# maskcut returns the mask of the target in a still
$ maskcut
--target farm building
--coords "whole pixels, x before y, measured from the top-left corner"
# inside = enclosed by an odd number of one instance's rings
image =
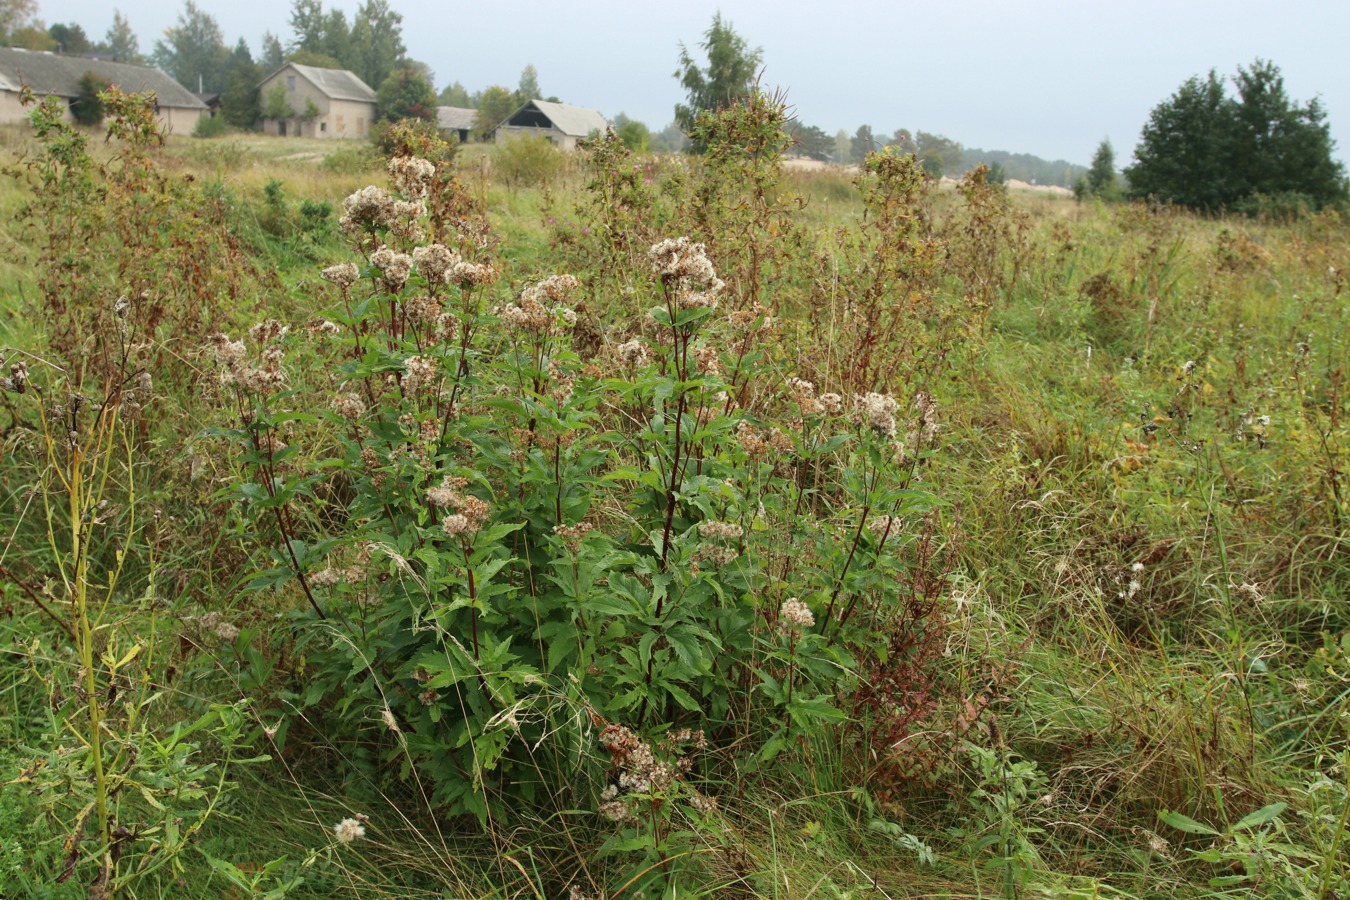
[[[152,90],[156,92],[159,110],[156,116],[170,133],[190,134],[201,117],[207,113],[207,106],[184,87],[158,69],[85,57],[60,55],[44,51],[33,51],[16,48],[0,48],[0,124],[26,123],[28,110],[19,102],[21,87],[28,86],[39,99],[53,94],[67,103],[67,119],[71,120],[69,105],[80,95],[79,81],[89,72],[128,93]]]
[[[466,108],[446,106],[437,106],[437,127],[443,137],[448,139],[455,138],[461,143],[469,142],[471,132],[477,128],[477,110],[470,108]]]
[[[264,114],[263,131],[271,135],[328,138],[366,138],[376,116],[376,94],[365,82],[348,70],[329,69],[287,62],[259,85]],[[292,115],[284,117],[266,117],[272,96],[282,92]]]
[[[537,135],[547,137],[555,146],[565,150],[575,150],[577,141],[597,132],[603,133],[609,124],[602,114],[592,109],[535,99],[529,101],[501,122],[495,129],[495,139],[498,144],[518,135]]]

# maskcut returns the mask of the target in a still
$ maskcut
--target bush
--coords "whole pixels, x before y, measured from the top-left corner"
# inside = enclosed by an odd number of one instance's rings
[[[229,132],[229,124],[222,115],[214,116],[204,115],[198,119],[191,135],[195,138],[215,138],[223,136]]]
[[[493,168],[510,187],[547,185],[555,179],[561,170],[564,162],[563,154],[544,136],[511,138],[496,146],[493,156]]]

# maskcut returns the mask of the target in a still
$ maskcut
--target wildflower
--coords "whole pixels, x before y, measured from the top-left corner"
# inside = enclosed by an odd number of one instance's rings
[[[403,288],[411,272],[412,264],[412,258],[406,254],[396,252],[387,247],[381,247],[370,256],[370,263],[381,270],[386,287],[390,293],[395,293]]]
[[[433,706],[440,698],[439,692],[433,688],[428,688],[420,693],[418,697],[419,703],[426,707]]]
[[[448,536],[457,536],[471,533],[475,530],[466,516],[457,513],[445,517],[442,522],[442,529]]]
[[[339,581],[339,576],[336,570],[331,567],[327,567],[309,576],[309,583],[312,586],[325,587],[336,585]]]
[[[356,421],[366,412],[366,405],[359,395],[355,393],[344,393],[335,397],[331,404],[332,409],[344,418],[350,421]]]
[[[429,160],[409,155],[402,155],[391,158],[388,164],[388,170],[391,182],[396,190],[406,198],[423,198],[427,196],[427,184],[435,174],[435,166]]]
[[[444,483],[427,490],[426,498],[429,505],[438,508],[446,508],[457,504],[459,500],[459,494],[455,489]]]
[[[365,830],[364,823],[369,820],[366,816],[360,815],[356,817],[345,818],[336,824],[333,828],[336,839],[342,844],[351,844],[356,840],[365,836]]]
[[[411,356],[404,360],[405,373],[402,381],[404,390],[408,392],[414,392],[424,384],[428,384],[435,379],[437,372],[437,364],[435,359],[419,356]]]
[[[223,642],[228,643],[232,643],[239,637],[240,629],[232,623],[221,621],[215,625],[213,630],[219,639]]]
[[[731,540],[741,537],[743,530],[739,524],[721,522],[713,520],[707,520],[699,523],[698,528],[699,535],[705,539],[722,540]]]
[[[359,270],[357,266],[349,262],[345,262],[330,266],[322,270],[321,275],[323,279],[335,284],[342,288],[348,288],[358,280]]]
[[[825,414],[831,416],[836,416],[841,414],[843,410],[843,397],[837,393],[830,392],[820,395],[819,400],[820,404]]]
[[[717,349],[713,347],[701,346],[694,348],[692,352],[696,360],[697,371],[703,374],[716,376],[721,374],[721,366],[720,355]]]
[[[901,518],[888,515],[874,517],[868,524],[867,528],[879,542],[898,535],[903,522]]]
[[[412,255],[413,263],[420,275],[433,285],[445,283],[448,274],[460,260],[458,254],[441,244],[434,243],[414,248]]]
[[[807,605],[796,597],[792,597],[783,602],[779,612],[780,619],[792,627],[799,629],[804,629],[813,626],[815,622],[813,613]]]
[[[855,420],[870,427],[875,431],[889,438],[894,438],[896,433],[896,423],[894,415],[899,406],[898,402],[890,396],[874,392],[870,392],[855,399]]]
[[[553,532],[561,538],[570,552],[574,553],[578,552],[582,541],[593,528],[589,523],[582,522],[572,526],[558,525],[553,528]]]
[[[345,233],[356,233],[368,228],[387,227],[394,221],[394,198],[385,190],[376,186],[367,186],[348,196],[343,202],[344,215],[340,218],[340,226]]]
[[[646,347],[639,339],[633,339],[617,346],[616,351],[620,359],[627,365],[634,368],[640,368],[646,364],[648,360]]]
[[[1145,567],[1142,562],[1135,562],[1131,567],[1131,572],[1138,573],[1143,571]]]
[[[466,289],[490,283],[497,278],[497,270],[489,264],[477,264],[461,261],[454,266],[447,276],[448,281]]]
[[[793,393],[795,402],[803,414],[810,415],[820,413],[822,406],[815,394],[815,385],[811,382],[795,377],[787,378],[787,385]]]
[[[627,802],[618,798],[619,791],[616,785],[609,785],[601,794],[601,802],[597,810],[600,815],[613,822],[622,822],[634,817]]]
[[[4,389],[17,393],[25,393],[29,380],[28,369],[25,363],[21,361],[13,364],[10,369],[10,377],[3,382]]]

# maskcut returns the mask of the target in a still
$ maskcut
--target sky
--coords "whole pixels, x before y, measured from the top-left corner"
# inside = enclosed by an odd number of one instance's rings
[[[409,55],[430,65],[438,88],[457,80],[472,92],[495,83],[514,89],[524,65],[535,65],[542,93],[599,110],[610,118],[621,112],[658,130],[670,122],[682,92],[674,76],[681,42],[694,50],[718,10],[752,46],[763,48],[762,86],[782,88],[797,118],[830,134],[868,124],[878,136],[903,128],[943,134],[969,147],[1006,150],[1086,165],[1103,138],[1113,142],[1118,167],[1127,164],[1150,111],[1193,75],[1229,74],[1261,57],[1281,67],[1288,95],[1299,102],[1321,96],[1340,160],[1350,159],[1350,62],[1343,45],[1350,28],[1348,0],[1084,0],[928,0],[919,3],[876,0],[684,0],[678,3],[635,0],[479,0],[475,2],[390,0],[400,14]],[[93,40],[104,36],[116,5],[129,20],[147,54],[184,7],[181,0],[39,0],[45,22],[78,22]],[[198,0],[199,6],[217,18],[231,46],[242,35],[257,55],[265,30],[289,41],[289,0]],[[342,8],[350,18],[360,0],[327,0],[324,8]]]

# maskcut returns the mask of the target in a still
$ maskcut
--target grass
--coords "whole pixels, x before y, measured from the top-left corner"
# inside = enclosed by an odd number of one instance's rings
[[[1257,893],[1327,898],[1345,889],[1346,729],[1350,652],[1345,359],[1350,358],[1342,274],[1350,264],[1350,233],[1331,215],[1284,225],[1072,202],[1029,192],[1010,197],[1030,229],[1020,249],[1003,248],[1002,272],[1019,253],[1022,272],[967,329],[926,384],[941,408],[941,443],[926,472],[946,507],[942,541],[956,559],[942,593],[946,629],[930,711],[894,745],[878,741],[862,718],[818,730],[757,769],[736,747],[717,748],[703,771],[723,788],[714,827],[692,825],[684,862],[699,860],[681,894],[772,897],[1031,896],[1205,897]],[[166,649],[157,734],[214,703],[255,700],[251,746],[271,759],[243,767],[174,877],[157,883],[160,896],[248,896],[238,880],[258,878],[257,896],[557,897],[574,884],[586,893],[629,898],[639,870],[583,796],[482,830],[439,815],[422,782],[381,770],[379,727],[344,733],[316,711],[298,711],[307,653],[282,637],[296,598],[281,593],[254,607],[238,588],[257,568],[240,548],[250,526],[211,498],[226,485],[226,464],[185,442],[212,418],[171,396],[161,402],[176,412],[143,437],[169,460],[156,501],[186,518],[162,563],[178,647]],[[161,165],[211,185],[233,204],[228,221],[256,264],[279,275],[282,293],[255,297],[252,310],[301,322],[318,315],[320,264],[347,258],[335,228],[302,242],[293,231],[302,199],[333,204],[380,177],[378,160],[334,143],[234,135],[216,140],[171,139]],[[58,896],[81,894],[76,883],[55,884],[74,810],[35,791],[20,776],[35,758],[61,758],[63,694],[77,667],[19,585],[0,585],[0,696],[13,714],[0,723],[0,815],[10,828],[0,850],[0,885]],[[486,202],[503,277],[497,302],[565,264],[554,230],[585,196],[586,176],[571,162],[546,189],[495,183],[488,148],[469,147],[460,156],[461,178]],[[778,189],[805,198],[794,219],[815,255],[767,293],[807,315],[807,301],[843,305],[811,265],[836,253],[829,234],[865,222],[859,191],[838,173],[792,173]],[[31,421],[8,394],[0,402],[2,563],[41,593],[44,556],[32,506]],[[44,351],[29,233],[13,223],[28,193],[10,180],[0,192],[4,239],[14,248],[0,268],[0,346]],[[797,327],[768,351],[783,371],[831,371],[849,327],[833,307],[834,337]],[[191,623],[207,609],[233,614],[259,633],[245,654]],[[599,330],[610,344],[624,338],[628,298],[600,296]],[[960,242],[959,197],[944,191],[934,200],[935,236]],[[336,845],[331,826],[356,812],[370,817],[366,841]],[[971,271],[945,271],[936,290],[954,302],[974,288]],[[1248,813],[1279,801],[1290,805],[1274,822],[1230,832]],[[1214,828],[1215,836],[1177,830],[1161,817],[1175,811]],[[4,134],[4,153],[32,147],[21,134]],[[259,728],[286,719],[274,744]]]

